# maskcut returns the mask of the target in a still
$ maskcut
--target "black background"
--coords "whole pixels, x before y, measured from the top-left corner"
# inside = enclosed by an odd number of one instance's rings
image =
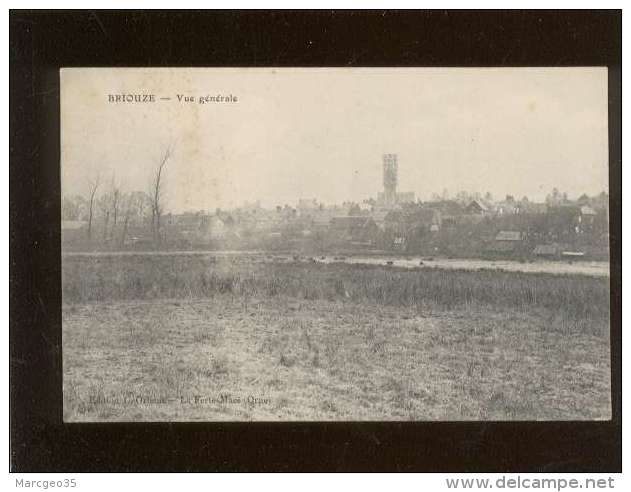
[[[95,11],[10,12],[10,408],[11,468],[13,472],[58,471],[327,471],[526,472],[621,471],[621,11]],[[613,420],[608,422],[372,423],[62,424],[59,124],[59,68],[69,66],[531,66],[609,66],[609,106]]]

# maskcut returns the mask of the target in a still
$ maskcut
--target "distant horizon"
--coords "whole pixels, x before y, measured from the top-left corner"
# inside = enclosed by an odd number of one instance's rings
[[[384,153],[397,153],[399,162],[399,192],[413,192],[420,201],[430,201],[433,194],[490,193],[498,200],[512,194],[517,201],[526,195],[532,202],[543,202],[554,187],[574,198],[608,192],[607,68],[512,68],[458,69],[454,68],[240,69],[168,68],[64,69],[61,74],[62,186],[63,195],[87,194],[88,183],[100,174],[102,192],[114,177],[123,191],[148,191],[156,162],[168,144],[175,150],[165,169],[165,209],[174,212],[238,208],[245,202],[260,202],[265,209],[313,198],[326,204],[360,203],[382,192],[381,160]],[[139,94],[135,102],[112,102],[110,95]],[[141,102],[151,94],[155,102]]]
[[[218,210],[227,211],[255,207],[260,200],[246,200],[242,203],[229,207],[217,207],[213,209],[196,208],[176,210],[167,209],[163,212],[167,215],[194,214],[201,212],[205,212],[211,214]],[[266,205],[259,202],[259,207],[264,210],[274,210],[278,207],[290,206],[292,208],[297,208],[300,200],[313,200],[327,208],[333,208],[351,204],[361,205],[372,198],[376,200],[376,197],[371,197],[361,201],[346,201],[334,203],[326,203],[319,200],[315,197],[302,197],[294,202],[286,203],[279,203],[275,205]],[[458,197],[453,195],[448,195],[445,197],[437,196],[422,200],[415,196],[415,202],[404,202],[407,203],[421,204],[437,201],[459,201]],[[595,194],[582,193],[577,196],[566,195],[569,202],[576,202],[581,196],[586,195],[590,198],[596,198],[602,193],[606,193],[608,197],[608,191],[604,190]],[[519,202],[523,200],[524,196],[516,196],[509,193],[501,196],[492,196],[492,202],[496,203],[505,201],[507,196],[513,196],[515,202]],[[541,200],[534,200],[526,196],[531,204],[546,204],[547,197]],[[471,197],[471,200],[478,199],[483,201],[487,201],[482,192],[466,192],[471,195],[478,193],[482,196],[478,198]],[[61,195],[70,198],[78,194],[72,194]],[[128,190],[127,193],[132,193],[141,191],[143,190]],[[560,194],[564,193],[563,189],[559,189]],[[459,190],[462,192],[467,190]]]

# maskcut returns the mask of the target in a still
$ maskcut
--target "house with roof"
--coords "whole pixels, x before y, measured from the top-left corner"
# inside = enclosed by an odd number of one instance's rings
[[[465,207],[464,207],[454,200],[441,200],[437,201],[424,202],[421,206],[425,209],[437,210],[440,214],[440,228],[456,226],[458,222],[466,212]]]
[[[578,222],[578,226],[579,232],[585,233],[592,231],[597,216],[597,212],[589,205],[581,205],[579,211]]]
[[[465,208],[465,212],[468,214],[481,215],[485,215],[489,213],[491,208],[481,200],[472,200]]]
[[[485,251],[487,253],[504,255],[508,255],[516,253],[522,249],[524,236],[520,231],[510,230],[500,230],[492,241],[486,246]]]

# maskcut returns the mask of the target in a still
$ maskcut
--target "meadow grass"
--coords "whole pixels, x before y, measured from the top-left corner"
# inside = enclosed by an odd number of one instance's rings
[[[64,421],[313,420],[457,420],[606,419],[610,417],[609,296],[608,278],[494,271],[461,271],[426,268],[413,270],[367,265],[257,262],[247,258],[215,260],[202,257],[64,257],[63,266]],[[245,397],[252,395],[270,402],[263,405],[214,403],[201,405],[180,403],[181,397],[226,395]],[[168,402],[156,405],[135,401],[136,396]]]
[[[383,266],[295,263],[272,264],[226,259],[218,261],[202,257],[146,257],[63,258],[63,302],[70,303],[175,298],[208,298],[218,295],[228,294],[239,297],[245,305],[252,298],[287,296],[310,300],[338,300],[344,302],[373,303],[378,305],[413,307],[419,310],[448,310],[460,307],[480,306],[507,308],[522,311],[544,309],[559,320],[576,324],[607,322],[609,314],[609,279],[577,275],[507,272],[486,270],[474,271],[421,268],[413,270]]]
[[[421,316],[412,308],[320,300],[312,301],[283,296],[252,299],[247,308],[233,295],[224,294],[208,299],[151,300],[77,304],[64,308],[63,339],[64,363],[64,417],[65,421],[312,420],[488,420],[605,419],[610,417],[608,336],[553,330],[546,319],[535,314],[496,309],[458,309]],[[243,399],[250,395],[267,399],[266,405],[180,403],[180,398],[214,397],[225,394]],[[136,400],[140,395],[143,399],[162,399],[164,404],[152,404]]]

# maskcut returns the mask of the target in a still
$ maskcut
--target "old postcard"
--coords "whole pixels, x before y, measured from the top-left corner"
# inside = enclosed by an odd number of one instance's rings
[[[61,118],[63,353],[63,409],[65,421],[371,421],[607,420],[611,418],[609,291],[608,101],[607,68],[70,68],[61,70]]]

